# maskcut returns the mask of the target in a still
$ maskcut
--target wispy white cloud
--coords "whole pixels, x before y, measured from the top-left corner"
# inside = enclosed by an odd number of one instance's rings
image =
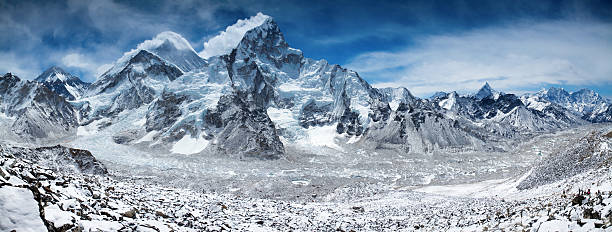
[[[78,53],[70,53],[66,55],[61,59],[63,65],[66,67],[79,69],[88,74],[88,76],[98,77],[110,68],[112,64],[99,63],[91,57]]]
[[[174,30],[186,35],[198,38],[203,36],[198,32],[217,27],[213,15],[221,3],[192,0],[182,1],[161,1],[149,9],[145,9],[150,3],[120,2],[109,0],[87,1],[67,0],[63,1],[19,1],[14,4],[0,4],[0,72],[12,72],[25,79],[33,79],[44,70],[53,65],[59,65],[76,75],[87,81],[95,81],[99,74],[109,68],[107,64],[121,57],[124,52],[134,49],[138,43],[163,31]]]
[[[208,58],[214,56],[226,54],[230,53],[232,49],[236,47],[246,32],[262,24],[269,16],[265,15],[260,12],[256,15],[251,17],[248,19],[243,19],[239,20],[233,25],[227,27],[225,31],[220,32],[220,34],[213,37],[211,39],[204,43],[204,49],[198,54],[203,57]]]
[[[4,75],[4,74],[9,72],[14,74],[21,78],[26,79],[33,79],[40,73],[36,72],[39,70],[33,70],[29,67],[36,61],[27,57],[20,57],[15,55],[14,53],[0,52],[0,75]]]
[[[554,84],[575,85],[603,85],[610,84],[612,79],[612,67],[609,63],[612,58],[612,25],[592,22],[588,23],[582,22],[559,21],[546,23],[523,23],[492,28],[479,29],[456,35],[440,35],[418,38],[417,44],[398,52],[371,52],[362,54],[351,60],[346,66],[359,72],[363,76],[372,80],[380,87],[401,86],[407,87],[417,96],[426,96],[436,91],[443,90],[473,91],[487,81],[495,88],[507,91],[523,91],[534,90],[546,85]]]

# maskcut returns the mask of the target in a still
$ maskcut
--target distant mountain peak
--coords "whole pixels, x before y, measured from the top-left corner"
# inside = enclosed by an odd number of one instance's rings
[[[166,31],[160,33],[150,40],[146,40],[139,44],[137,48],[125,53],[122,57],[117,60],[109,70],[102,74],[102,76],[111,76],[119,72],[136,56],[144,51],[152,53],[170,64],[174,65],[183,72],[188,72],[205,66],[207,62],[197,54],[188,41],[179,34],[171,31]]]
[[[497,93],[496,91],[492,89],[488,82],[485,82],[485,83],[476,94],[475,97],[480,100],[481,99],[483,99],[493,95],[493,94]]]
[[[84,82],[80,80],[80,78],[69,73],[59,67],[54,65],[46,70],[34,80],[43,84],[49,89],[54,92],[68,100],[74,100],[81,97],[85,90],[88,88],[89,84]]]
[[[440,91],[436,92],[429,97],[429,99],[433,99],[442,98],[446,97],[448,93],[447,93],[443,91]]]
[[[137,46],[137,50],[146,50],[154,52],[161,49],[167,49],[165,50],[171,49],[175,50],[188,51],[196,53],[189,42],[183,37],[179,34],[171,31],[165,31],[158,34],[153,38],[149,40],[145,40]]]
[[[61,68],[55,65],[46,70],[36,78],[34,80],[42,83],[47,82],[54,82],[58,81],[62,82],[71,81],[79,81],[81,80],[77,77],[67,72]]]
[[[19,81],[20,79],[15,75],[9,72],[5,74],[2,77],[2,79],[15,79]]]

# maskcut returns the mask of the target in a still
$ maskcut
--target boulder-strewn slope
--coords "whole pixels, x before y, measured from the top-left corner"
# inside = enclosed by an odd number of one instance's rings
[[[531,172],[516,188],[523,189],[532,188],[564,179],[589,171],[611,166],[612,162],[612,140],[606,132],[594,131],[588,135],[573,143],[567,147],[561,147],[556,150],[550,155],[535,165]]]

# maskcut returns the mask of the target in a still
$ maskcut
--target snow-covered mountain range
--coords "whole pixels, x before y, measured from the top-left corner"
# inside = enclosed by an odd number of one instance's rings
[[[241,20],[206,44],[226,46],[198,54],[184,38],[173,32],[164,32],[128,51],[91,85],[58,67],[51,67],[33,81],[24,80],[10,73],[0,76],[0,231],[315,231],[422,231],[587,231],[612,228],[612,123],[612,103],[593,91],[585,89],[570,93],[558,87],[520,96],[498,91],[486,82],[476,93],[466,94],[438,92],[429,98],[417,98],[406,88],[374,88],[356,72],[325,61],[307,58],[299,49],[291,48],[276,22],[269,16],[259,14],[250,20]]]
[[[8,73],[0,77],[0,128],[2,139],[15,140],[19,141],[23,139],[34,141],[60,139],[67,136],[73,135],[79,125],[77,114],[72,104],[68,103],[65,98],[47,88],[44,84],[26,80],[22,80],[18,77],[10,73]]]
[[[522,99],[529,108],[540,109],[549,105],[554,104],[558,105],[578,115],[585,120],[592,122],[607,122],[611,121],[612,109],[610,100],[604,98],[592,90],[586,89],[582,89],[578,91],[570,93],[561,88],[552,87],[547,90],[545,89],[531,95],[525,95]]]
[[[503,144],[514,139],[589,123],[612,121],[612,109],[610,101],[589,90],[569,93],[562,89],[553,88],[529,95],[519,96],[496,91],[487,83],[474,95],[460,95],[456,92],[440,93],[429,99],[417,99],[405,88],[374,88],[357,73],[326,61],[306,58],[300,50],[290,47],[280,29],[270,16],[258,15],[258,23],[245,33],[229,54],[214,56],[205,59],[199,56],[185,39],[173,32],[163,32],[126,53],[92,84],[85,83],[58,67],[52,67],[36,78],[37,82],[23,81],[9,73],[1,79],[0,91],[4,130],[11,131],[18,137],[37,138],[71,136],[82,137],[105,131],[111,124],[123,129],[109,131],[113,139],[107,142],[185,154],[205,152],[240,157],[275,159],[283,156],[287,147],[308,151],[318,150],[347,151],[355,147],[377,147],[390,145],[407,152],[425,152],[440,149],[458,149],[477,150],[504,149]]]
[[[35,81],[42,83],[48,88],[52,91],[58,94],[63,97],[67,100],[74,100],[82,97],[84,93],[89,87],[89,83],[84,82],[78,77],[71,74],[56,66],[53,66],[45,71],[36,78]]]

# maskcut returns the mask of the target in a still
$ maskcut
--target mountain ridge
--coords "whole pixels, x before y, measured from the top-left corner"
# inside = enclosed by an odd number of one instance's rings
[[[237,46],[228,54],[213,56],[208,59],[201,58],[183,37],[173,32],[163,32],[126,53],[79,97],[70,102],[78,117],[78,127],[96,126],[90,130],[100,131],[112,124],[126,125],[124,131],[113,132],[113,140],[122,144],[172,151],[191,140],[199,144],[191,153],[214,152],[232,156],[274,159],[283,157],[287,148],[302,150],[345,151],[361,146],[392,144],[399,145],[404,152],[429,152],[439,149],[454,149],[459,147],[478,150],[503,149],[509,141],[584,124],[585,120],[591,122],[612,121],[611,106],[596,93],[586,90],[578,91],[573,95],[561,89],[552,88],[548,91],[530,95],[519,96],[494,90],[489,83],[485,83],[475,94],[462,96],[456,93],[438,93],[428,99],[415,98],[407,88],[374,88],[356,72],[321,60],[306,58],[299,49],[291,48],[273,18],[268,16],[258,25],[245,32]],[[122,122],[122,115],[133,115],[132,111],[140,112],[138,121]]]
[[[36,78],[34,80],[43,84],[52,91],[57,93],[68,100],[75,100],[81,97],[89,87],[90,83],[83,82],[80,78],[69,73],[57,66],[53,66],[46,70],[42,73]]]

